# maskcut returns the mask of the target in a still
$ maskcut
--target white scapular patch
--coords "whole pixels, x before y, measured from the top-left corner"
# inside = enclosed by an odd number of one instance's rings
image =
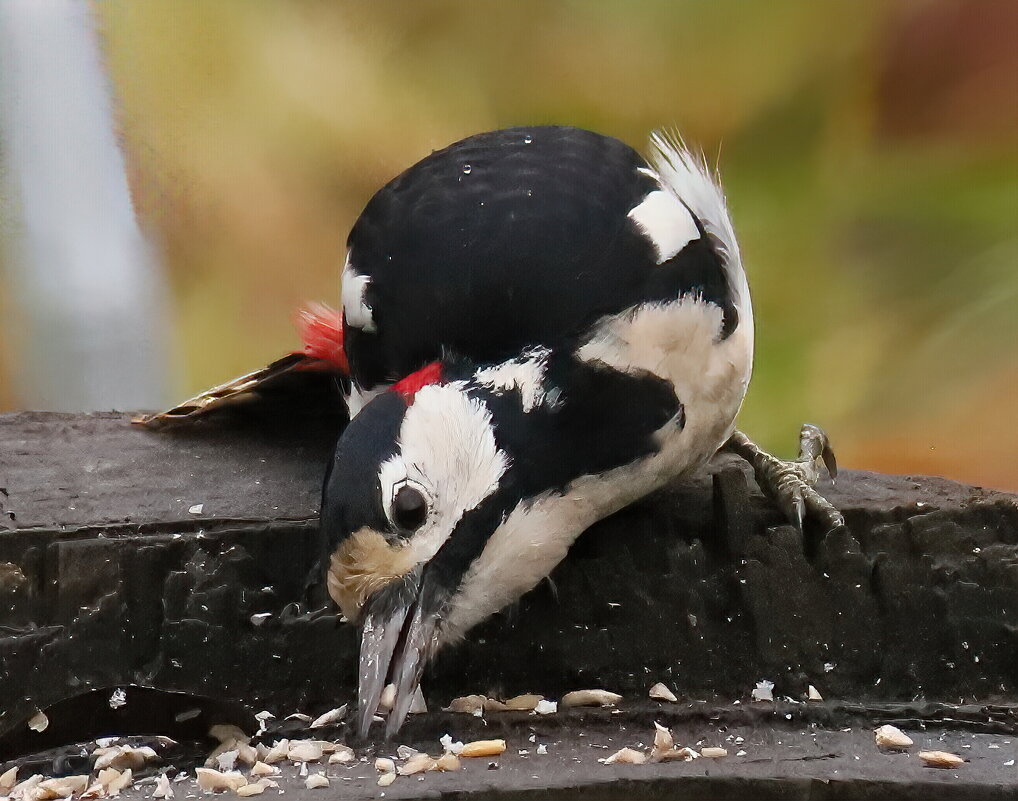
[[[636,225],[640,232],[650,240],[657,250],[657,263],[661,264],[677,255],[689,242],[699,238],[700,233],[690,212],[672,191],[658,190],[649,193],[640,204],[633,208],[627,215]]]
[[[529,412],[543,404],[546,400],[545,373],[550,352],[547,348],[538,347],[529,350],[517,357],[500,364],[478,370],[473,377],[474,382],[491,389],[498,394],[516,389],[521,393],[523,412]]]
[[[396,488],[409,481],[429,499],[428,519],[409,540],[408,547],[413,549],[417,563],[430,560],[449,536],[465,511],[473,508],[494,491],[508,466],[508,456],[496,446],[490,412],[484,403],[467,395],[465,382],[426,386],[417,392],[405,415],[399,434],[399,452],[381,464],[379,479],[383,503],[387,516]]]
[[[578,477],[560,493],[548,493],[520,503],[494,532],[481,555],[468,571],[442,625],[442,641],[455,641],[474,625],[529,591],[556,566],[576,538],[590,525],[685,473],[704,464],[730,436],[752,372],[754,330],[750,297],[738,247],[722,194],[703,164],[676,143],[657,133],[651,141],[656,153],[653,163],[661,177],[661,183],[689,206],[713,240],[725,267],[738,313],[738,326],[722,340],[723,310],[693,294],[668,302],[648,303],[598,322],[578,351],[578,357],[626,372],[648,371],[671,382],[686,416],[682,428],[669,421],[656,434],[659,452],[601,474]]]
[[[372,333],[376,330],[372,314],[372,310],[365,300],[365,294],[371,278],[355,272],[351,262],[351,255],[348,251],[342,274],[341,293],[342,305],[346,323],[351,326]]]

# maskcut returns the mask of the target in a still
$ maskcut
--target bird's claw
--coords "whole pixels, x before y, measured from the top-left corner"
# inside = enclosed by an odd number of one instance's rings
[[[766,494],[773,499],[788,520],[803,532],[806,518],[811,517],[832,530],[845,524],[842,514],[813,487],[821,475],[821,466],[825,467],[833,481],[837,474],[837,462],[829,439],[823,429],[813,424],[804,424],[800,433],[800,457],[791,461],[781,460],[765,452],[738,430],[729,441],[728,447],[752,464],[757,482]]]

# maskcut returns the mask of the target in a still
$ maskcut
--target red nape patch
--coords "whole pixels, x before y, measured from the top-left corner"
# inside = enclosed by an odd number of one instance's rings
[[[442,383],[442,366],[440,362],[433,362],[403,378],[392,386],[391,390],[401,394],[408,406],[412,404],[416,393],[425,386]]]
[[[345,375],[349,375],[349,366],[343,345],[343,315],[325,304],[313,303],[299,311],[297,321],[304,347],[303,352],[309,357],[323,361],[332,369],[337,369]]]

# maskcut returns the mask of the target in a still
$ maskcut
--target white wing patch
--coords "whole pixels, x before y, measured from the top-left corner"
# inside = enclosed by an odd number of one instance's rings
[[[672,192],[663,190],[649,192],[640,204],[633,208],[627,215],[636,225],[642,234],[650,240],[657,250],[657,263],[661,264],[677,255],[688,243],[699,238],[700,233],[690,212]]]
[[[372,310],[365,300],[365,294],[370,281],[369,277],[357,273],[351,263],[350,253],[348,251],[342,274],[341,294],[344,316],[347,324],[373,334],[376,330],[372,314]]]
[[[517,389],[521,394],[523,412],[530,412],[545,402],[547,395],[544,376],[550,351],[545,347],[530,349],[517,357],[497,365],[480,369],[474,374],[473,379],[476,383],[489,388],[498,394]]]
[[[430,560],[449,536],[465,511],[473,508],[494,491],[508,466],[508,457],[496,444],[489,410],[483,403],[467,394],[464,381],[443,385],[429,385],[418,391],[404,418],[399,435],[399,452],[381,464],[379,477],[383,505],[387,510],[392,500],[394,486],[408,480],[428,495],[430,508],[428,520],[409,541],[418,562]]]

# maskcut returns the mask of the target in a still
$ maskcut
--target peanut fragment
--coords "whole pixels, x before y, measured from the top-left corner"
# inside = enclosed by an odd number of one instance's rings
[[[594,689],[590,690],[580,690],[567,693],[560,700],[560,704],[564,707],[610,706],[614,706],[622,700],[622,696],[602,689]]]
[[[961,757],[952,753],[941,751],[920,751],[917,756],[929,767],[946,769],[957,768],[964,764],[965,760]]]
[[[659,681],[649,689],[649,696],[651,699],[667,701],[674,703],[678,700],[674,693],[665,685]]]
[[[386,772],[378,777],[377,783],[379,786],[386,787],[392,784],[398,775],[394,772]]]
[[[494,756],[502,754],[506,749],[506,743],[504,739],[498,739],[494,740],[482,740],[470,742],[465,744],[459,754],[460,757],[471,758]]]
[[[874,731],[876,745],[880,748],[892,750],[905,750],[913,745],[913,740],[896,727],[891,725],[882,725]]]
[[[305,781],[305,787],[310,790],[319,788],[328,787],[330,783],[328,778],[322,773],[315,773],[308,776]]]
[[[609,765],[618,763],[633,764],[644,764],[647,760],[646,755],[641,752],[628,747],[624,747],[604,760],[602,764]]]
[[[728,753],[727,749],[719,747],[706,747],[701,749],[700,754],[703,757],[712,759],[716,759],[726,757]]]

